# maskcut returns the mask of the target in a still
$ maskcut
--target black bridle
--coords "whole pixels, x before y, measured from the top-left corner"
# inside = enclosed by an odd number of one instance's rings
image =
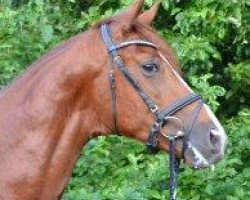
[[[115,44],[112,40],[110,26],[107,24],[103,24],[101,27],[101,33],[103,41],[105,44],[112,61],[112,67],[109,73],[109,80],[111,89],[112,101],[112,110],[114,121],[114,128],[117,133],[117,120],[116,97],[116,81],[114,75],[114,70],[117,69],[121,72],[134,89],[135,89],[155,117],[155,121],[153,124],[148,137],[147,147],[152,153],[156,153],[158,150],[158,136],[160,132],[162,127],[166,126],[167,122],[173,117],[171,116],[194,102],[199,101],[198,107],[197,105],[192,116],[191,123],[187,130],[184,131],[183,135],[175,134],[163,135],[168,139],[169,143],[169,148],[170,162],[169,166],[170,172],[170,200],[176,200],[175,196],[177,185],[177,177],[179,169],[179,160],[175,156],[175,142],[178,137],[183,137],[183,146],[182,151],[183,157],[185,151],[188,146],[188,139],[197,118],[203,105],[203,101],[202,101],[200,96],[192,93],[168,106],[164,107],[160,109],[151,97],[144,91],[139,82],[128,69],[127,69],[118,53],[118,50],[132,45],[146,46],[158,50],[157,45],[146,40],[130,40],[119,44]]]

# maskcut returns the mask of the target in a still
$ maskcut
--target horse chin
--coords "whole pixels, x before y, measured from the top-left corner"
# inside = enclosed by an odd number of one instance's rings
[[[209,160],[208,160],[189,142],[188,145],[187,150],[186,150],[184,155],[187,166],[195,170],[203,169],[208,168],[213,168],[214,164],[215,163],[210,163]]]

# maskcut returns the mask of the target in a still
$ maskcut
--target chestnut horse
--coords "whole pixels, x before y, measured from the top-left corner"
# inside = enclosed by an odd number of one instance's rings
[[[150,10],[141,13],[144,0],[140,0],[129,9],[118,15],[96,25],[91,29],[68,40],[33,64],[23,75],[18,78],[8,87],[0,93],[0,200],[52,200],[59,199],[71,175],[72,170],[82,147],[91,139],[100,135],[108,135],[114,131],[114,124],[112,108],[112,98],[109,82],[107,77],[112,65],[100,31],[100,26],[105,23],[109,25],[112,32],[112,40],[117,41],[123,41],[135,39],[146,39],[157,45],[157,49],[139,45],[131,45],[118,51],[126,67],[137,79],[148,95],[161,107],[167,106],[193,92],[183,80],[177,61],[168,45],[154,31],[151,24],[158,10],[159,4],[154,5]],[[185,160],[191,168],[203,168],[208,167],[219,161],[223,157],[226,146],[227,137],[218,121],[207,105],[203,104],[190,133],[189,148],[183,154]],[[148,137],[148,132],[154,121],[154,117],[134,88],[130,84],[119,70],[114,70],[116,82],[116,90],[117,130],[122,135],[146,142]],[[197,100],[174,114],[173,118],[184,124],[189,124],[192,115],[198,104]],[[179,123],[171,120],[161,131],[168,134],[180,130]],[[168,151],[168,142],[159,134],[159,148]],[[177,156],[182,157],[183,140],[178,140],[176,148]]]

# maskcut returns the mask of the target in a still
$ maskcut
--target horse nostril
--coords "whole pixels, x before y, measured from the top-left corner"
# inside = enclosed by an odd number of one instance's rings
[[[215,133],[214,130],[211,130],[210,135],[210,141],[213,146],[215,145],[213,144],[215,144],[217,139],[215,138],[217,138]]]
[[[212,145],[212,149],[214,153],[218,153],[220,150],[221,143],[221,141],[222,143],[221,138],[222,140],[220,132],[214,129],[213,128],[210,132],[210,144]]]

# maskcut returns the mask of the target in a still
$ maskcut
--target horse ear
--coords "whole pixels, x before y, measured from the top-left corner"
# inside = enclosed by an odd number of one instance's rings
[[[138,21],[145,24],[150,25],[152,25],[152,23],[154,20],[158,11],[160,6],[160,2],[155,3],[149,10],[148,10],[144,12],[138,17]]]
[[[130,28],[133,23],[137,20],[137,18],[141,12],[142,6],[143,8],[144,0],[136,0],[138,1],[129,8],[116,17],[119,21],[120,22],[128,29]]]

